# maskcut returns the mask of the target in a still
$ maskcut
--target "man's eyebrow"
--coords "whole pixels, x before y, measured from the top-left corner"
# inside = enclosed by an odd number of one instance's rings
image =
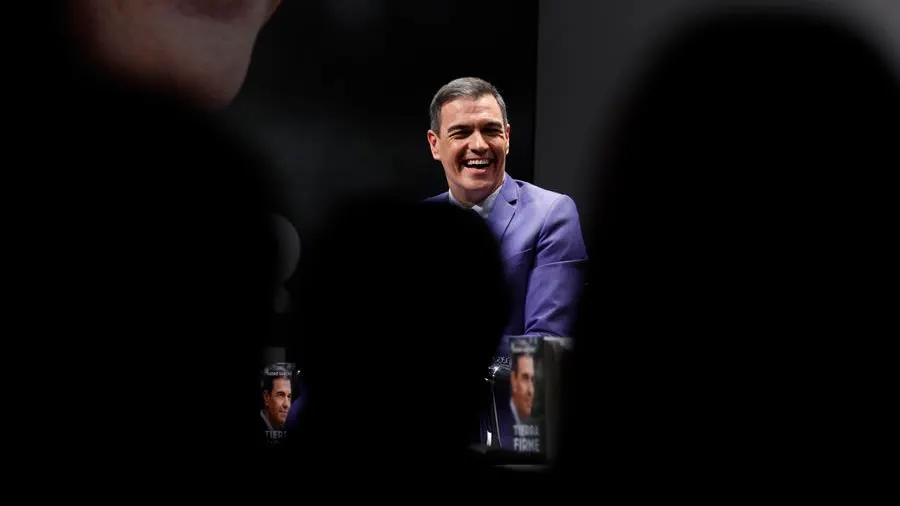
[[[457,131],[464,130],[468,130],[472,128],[473,127],[469,124],[459,124],[451,126],[448,129],[448,133],[451,133]]]
[[[459,124],[448,127],[448,133],[463,130],[470,130],[474,127],[470,124]],[[486,122],[482,125],[486,128],[490,127],[493,128],[502,128],[503,124],[501,122],[494,120],[490,120]]]

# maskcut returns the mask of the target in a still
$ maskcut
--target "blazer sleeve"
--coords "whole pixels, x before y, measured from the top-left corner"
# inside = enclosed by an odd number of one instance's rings
[[[587,255],[577,208],[573,200],[565,195],[561,195],[551,204],[538,237],[534,267],[530,275],[525,303],[525,334],[571,337],[575,322],[579,301],[583,288]]]

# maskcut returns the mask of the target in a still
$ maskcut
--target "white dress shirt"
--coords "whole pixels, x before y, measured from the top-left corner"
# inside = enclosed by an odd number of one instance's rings
[[[514,419],[514,425],[520,425],[523,423],[522,422],[519,416],[517,408],[514,403],[512,398],[510,398],[509,405],[510,403],[510,408],[512,415]]]
[[[503,179],[496,190],[479,204],[475,204],[470,208],[473,210],[483,218],[487,219],[495,201],[500,192],[505,181],[505,173]],[[466,206],[461,203],[454,198],[451,191],[448,191],[448,194],[450,202],[462,208],[466,209]]]
[[[260,410],[260,415],[264,421],[267,427],[267,430],[271,431],[275,430],[274,429],[268,418],[265,414],[263,410]]]

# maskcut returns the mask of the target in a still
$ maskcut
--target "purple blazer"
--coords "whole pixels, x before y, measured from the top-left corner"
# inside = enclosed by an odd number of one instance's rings
[[[511,318],[505,330],[505,335],[546,335],[571,337],[584,280],[584,270],[587,258],[578,212],[574,201],[568,196],[540,188],[532,184],[513,179],[508,173],[487,220],[495,236],[499,239],[507,277],[513,297]],[[448,192],[426,199],[426,202],[449,202]]]

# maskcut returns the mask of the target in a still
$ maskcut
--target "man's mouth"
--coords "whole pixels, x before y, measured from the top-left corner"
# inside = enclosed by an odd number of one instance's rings
[[[464,167],[474,169],[486,169],[493,163],[493,159],[483,158],[475,158],[463,160],[462,165]]]

